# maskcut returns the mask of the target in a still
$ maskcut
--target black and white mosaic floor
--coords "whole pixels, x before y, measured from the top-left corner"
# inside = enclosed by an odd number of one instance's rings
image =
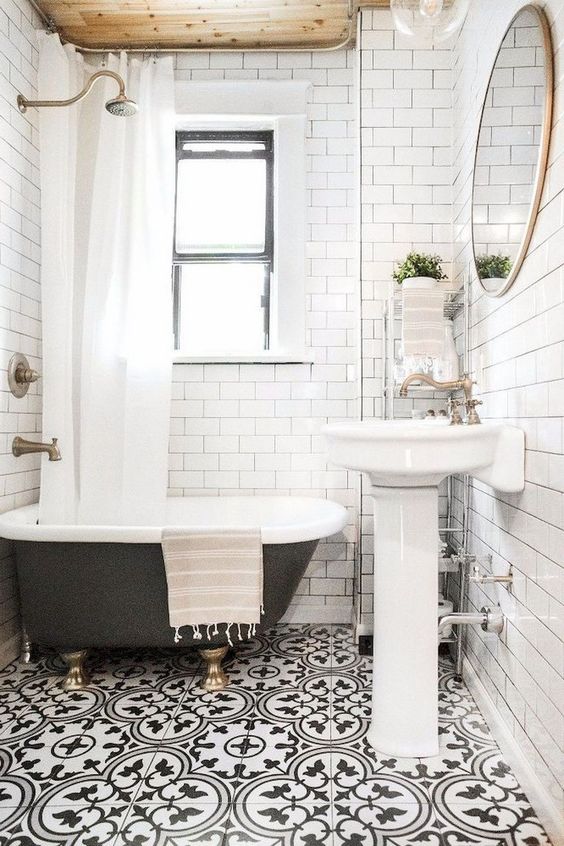
[[[0,846],[53,846],[57,844],[92,846],[392,846],[423,844],[430,846],[539,846],[550,842],[464,685],[455,681],[450,664],[441,664],[441,755],[432,759],[395,759],[375,754],[365,741],[370,709],[370,660],[358,656],[347,626],[278,626],[265,636],[242,645],[228,667],[232,685],[220,694],[205,694],[197,686],[201,673],[195,652],[116,652],[93,655],[90,664],[94,684],[87,692],[65,693],[58,686],[63,667],[54,655],[30,665],[13,664],[0,674]]]

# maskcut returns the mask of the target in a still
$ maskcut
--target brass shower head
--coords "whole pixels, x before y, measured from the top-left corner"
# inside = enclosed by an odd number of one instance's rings
[[[117,116],[129,116],[135,114],[138,110],[137,104],[132,100],[127,97],[125,90],[125,84],[121,76],[113,71],[104,69],[97,72],[92,75],[85,86],[82,91],[73,97],[65,100],[42,100],[32,101],[19,94],[17,98],[18,107],[21,113],[25,113],[29,107],[48,107],[69,106],[83,99],[89,92],[96,81],[102,77],[110,77],[116,80],[119,86],[119,92],[117,97],[110,99],[104,106],[110,114]]]

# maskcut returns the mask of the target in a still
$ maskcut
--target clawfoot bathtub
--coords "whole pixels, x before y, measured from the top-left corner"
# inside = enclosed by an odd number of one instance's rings
[[[23,621],[25,627],[24,652],[28,654],[32,643],[54,648],[61,652],[70,669],[62,684],[67,689],[79,689],[89,684],[84,662],[88,648],[117,647],[174,647],[174,632],[169,624],[166,580],[161,548],[161,526],[38,525],[38,505],[19,508],[0,516],[0,536],[14,541]],[[168,498],[166,525],[185,528],[260,527],[263,541],[265,613],[257,630],[274,625],[284,615],[320,539],[342,531],[348,516],[342,506],[324,499],[300,497],[235,497]],[[203,685],[206,690],[221,690],[228,681],[221,669],[221,661],[227,651],[226,639],[220,627],[220,635],[194,642],[192,627],[182,627],[180,647],[197,645],[208,669]]]

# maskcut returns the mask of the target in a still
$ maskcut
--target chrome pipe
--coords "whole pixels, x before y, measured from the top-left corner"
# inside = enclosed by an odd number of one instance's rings
[[[493,610],[485,607],[477,613],[456,612],[442,617],[438,625],[438,637],[441,639],[446,629],[453,625],[459,626],[478,625],[486,632],[492,632],[499,634],[503,631],[504,623],[504,617],[500,609]]]

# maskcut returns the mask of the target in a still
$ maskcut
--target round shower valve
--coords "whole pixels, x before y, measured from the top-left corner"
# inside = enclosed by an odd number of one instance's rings
[[[22,398],[27,394],[30,384],[36,381],[39,377],[39,373],[35,370],[31,368],[26,356],[20,353],[16,353],[11,357],[8,367],[8,381],[10,390],[13,395],[18,398]]]

